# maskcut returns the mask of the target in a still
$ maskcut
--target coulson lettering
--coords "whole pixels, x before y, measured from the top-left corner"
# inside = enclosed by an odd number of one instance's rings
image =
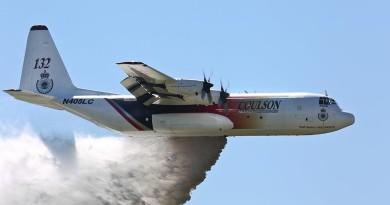
[[[92,104],[94,103],[94,99],[64,99],[63,102],[63,104]]]
[[[280,108],[281,100],[258,100],[254,101],[241,101],[239,104],[238,109],[244,111],[258,111],[273,110],[277,110]]]

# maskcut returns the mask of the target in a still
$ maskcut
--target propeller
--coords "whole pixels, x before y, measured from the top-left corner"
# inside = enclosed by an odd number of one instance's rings
[[[206,78],[206,76],[203,70],[204,82],[203,80],[203,85],[201,93],[201,98],[204,99],[207,94],[207,98],[210,104],[212,101],[211,90],[210,90],[213,85],[214,84],[210,83],[210,78],[211,74],[207,80]]]
[[[218,105],[219,108],[224,107],[226,113],[227,113],[229,109],[228,108],[227,98],[231,95],[227,92],[227,90],[229,86],[229,82],[228,85],[225,90],[223,87],[222,82],[221,80],[221,87],[219,100]]]

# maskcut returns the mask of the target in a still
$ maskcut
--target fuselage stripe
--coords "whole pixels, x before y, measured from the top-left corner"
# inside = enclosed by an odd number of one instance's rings
[[[140,131],[142,131],[145,129],[141,127],[137,124],[137,123],[132,120],[118,107],[115,103],[108,99],[104,99],[121,115],[121,116],[133,126]]]

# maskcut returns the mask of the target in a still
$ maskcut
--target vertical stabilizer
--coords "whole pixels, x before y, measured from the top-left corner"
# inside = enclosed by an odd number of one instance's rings
[[[36,25],[31,27],[28,37],[22,73],[20,85],[20,89],[23,90],[46,95],[59,96],[67,95],[75,91],[76,89],[71,80],[58,51],[47,27],[43,25]]]

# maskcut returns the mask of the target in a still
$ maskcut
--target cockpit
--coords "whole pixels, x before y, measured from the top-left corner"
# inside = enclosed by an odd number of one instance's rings
[[[324,106],[329,105],[337,105],[336,101],[334,99],[326,97],[320,97],[319,100],[319,105],[326,105]]]

